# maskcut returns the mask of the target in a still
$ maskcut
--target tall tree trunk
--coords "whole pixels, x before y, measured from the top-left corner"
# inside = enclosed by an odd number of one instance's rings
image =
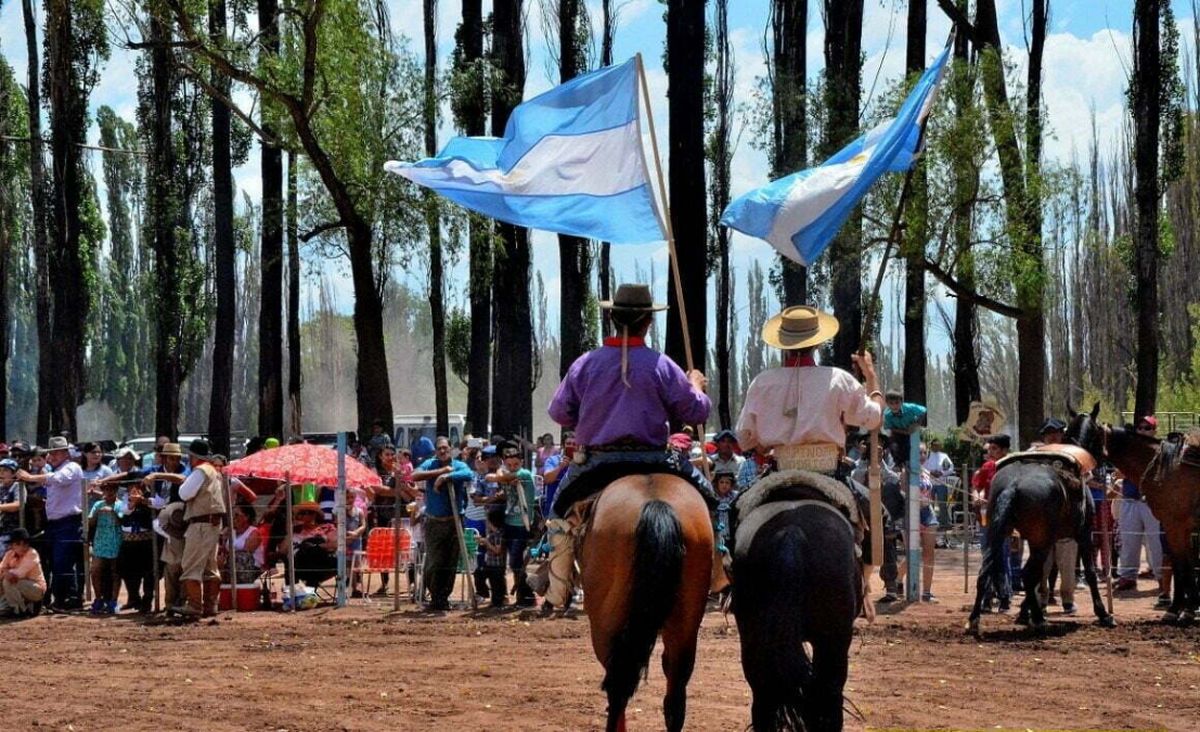
[[[924,159],[918,161],[912,179],[911,199],[906,211],[907,224],[904,233],[903,251],[905,263],[904,326],[904,354],[903,379],[905,398],[919,404],[927,404],[926,387],[925,314],[926,296],[924,258],[927,238],[928,202],[927,175]],[[925,68],[927,4],[925,0],[908,0],[906,71],[910,80],[914,80]]]
[[[601,65],[605,67],[613,65],[613,47],[615,39],[616,20],[615,11],[613,5],[614,0],[602,0]],[[604,302],[611,298],[611,285],[612,281],[611,262],[611,245],[606,242],[601,242],[599,250],[599,266],[598,285],[599,299]],[[610,331],[609,310],[602,310],[602,333],[606,334]]]
[[[0,180],[0,441],[7,441],[8,381],[8,367],[10,355],[10,299],[15,294],[9,286],[10,260],[12,254],[14,229],[10,220],[12,211],[17,210],[13,203],[8,181]],[[6,170],[13,153],[13,142],[7,138],[14,136],[15,130],[9,129],[10,87],[8,79],[0,78],[0,171]],[[7,74],[10,69],[6,66],[4,70]]]
[[[430,305],[433,346],[432,350],[436,421],[438,435],[449,435],[449,426],[445,337],[445,313],[440,221],[440,212],[436,195],[429,191],[425,192],[426,219],[429,241],[430,273]],[[424,129],[426,153],[431,157],[437,154],[437,41],[436,32],[437,0],[424,0],[425,85],[424,110]]]
[[[534,345],[530,290],[530,250],[528,230],[501,222],[497,227],[500,234],[501,250],[496,259],[494,277],[495,300],[497,304],[492,419],[493,431],[501,434],[530,436],[532,429],[533,353]],[[492,125],[492,135],[502,136],[511,112],[522,99],[526,73],[523,46],[523,17],[522,0],[495,0],[493,7],[493,39],[492,50],[498,85],[494,91]]]
[[[287,332],[288,370],[288,401],[291,411],[291,418],[288,431],[291,436],[300,436],[303,430],[300,297],[301,281],[301,261],[299,252],[297,183],[298,175],[297,153],[293,150],[288,153],[287,184],[287,226],[288,280]]]
[[[825,40],[826,83],[825,92],[826,123],[822,148],[827,157],[858,135],[861,92],[861,46],[863,11],[863,0],[825,0],[826,35]],[[862,330],[862,280],[861,209],[856,209],[834,240],[830,257],[831,277],[831,296],[834,312],[840,322],[840,330],[833,340],[833,365],[849,368],[852,353],[858,348]]]
[[[732,279],[729,230],[719,223],[720,214],[728,204],[730,198],[731,138],[735,72],[728,26],[728,0],[716,0],[714,8],[714,30],[715,64],[713,79],[714,126],[709,146],[712,155],[713,177],[711,184],[711,217],[712,235],[718,255],[717,305],[715,358],[718,375],[718,415],[721,428],[728,429],[733,425],[731,402],[733,380],[730,373],[731,340],[730,336]]]
[[[90,307],[89,290],[81,244],[81,207],[85,184],[80,145],[85,144],[88,117],[87,99],[80,73],[76,34],[72,6],[67,0],[49,0],[46,4],[47,81],[49,98],[53,193],[52,200],[50,278],[53,314],[52,347],[55,371],[51,386],[57,391],[56,408],[51,414],[50,431],[64,431],[77,438],[76,409],[83,399],[86,326]]]
[[[51,412],[56,411],[55,398],[52,341],[53,324],[49,282],[49,248],[45,172],[41,116],[41,103],[38,40],[32,0],[22,0],[27,52],[27,91],[28,125],[31,142],[30,167],[31,202],[34,250],[35,310],[38,352],[36,439],[43,445],[49,434]]]
[[[148,173],[148,211],[154,256],[154,280],[156,284],[156,328],[155,351],[156,386],[155,433],[176,437],[178,427],[181,368],[179,348],[182,309],[178,279],[179,257],[177,247],[175,222],[178,203],[177,168],[172,125],[172,98],[175,81],[169,41],[170,33],[160,18],[152,13],[148,19],[151,86]]]
[[[271,141],[263,140],[261,144],[262,221],[260,261],[262,277],[260,311],[258,387],[259,415],[259,435],[280,437],[283,433],[283,390],[282,377],[283,355],[283,177],[282,150]],[[258,13],[260,32],[260,54],[264,57],[278,56],[280,51],[278,0],[258,0]],[[264,103],[261,113],[261,125],[265,133],[273,139],[278,134],[271,110]]]
[[[773,141],[772,177],[783,177],[807,167],[807,69],[806,65],[808,10],[808,0],[772,0],[771,12],[772,48],[771,68],[772,78],[772,107]],[[783,304],[789,306],[806,304],[809,300],[807,268],[777,254],[782,276]]]
[[[685,342],[680,310],[686,304],[687,326],[693,357],[698,360],[692,366],[703,371],[707,347],[707,258],[705,250],[706,206],[704,113],[705,63],[705,0],[669,0],[667,12],[667,52],[669,111],[669,186],[671,217],[678,256],[678,272],[672,265],[669,277],[678,277],[682,285],[684,303],[678,303],[673,280],[668,283],[668,301],[671,311],[667,319],[666,353],[679,364],[686,364]]]
[[[585,238],[560,234],[558,238],[560,262],[560,378],[565,377],[570,365],[584,352],[584,343],[589,329],[586,321],[589,292],[590,259],[589,242]],[[583,47],[578,35],[580,0],[558,0],[560,82],[564,83],[575,77],[583,67]]]
[[[470,276],[469,291],[471,327],[466,428],[476,434],[488,433],[490,423],[493,319],[491,302],[494,252],[492,238],[492,222],[480,216],[469,213],[469,260]],[[483,32],[482,0],[462,0],[462,23],[459,31],[464,63],[468,65],[478,64],[483,58]],[[486,100],[482,98],[473,102],[464,117],[464,133],[471,136],[480,136],[487,133]],[[481,87],[480,97],[485,93]]]
[[[1135,130],[1134,150],[1136,171],[1136,227],[1134,231],[1133,268],[1137,289],[1137,311],[1135,421],[1154,413],[1158,383],[1158,351],[1159,307],[1158,267],[1159,253],[1158,230],[1159,174],[1158,167],[1162,71],[1160,44],[1160,20],[1162,0],[1136,0],[1134,12],[1134,63],[1133,114]]]
[[[979,362],[977,350],[978,312],[974,300],[958,296],[955,300],[955,323],[953,337],[953,363],[956,424],[964,424],[968,419],[971,402],[981,400],[981,390],[978,372]],[[975,185],[979,174],[971,160],[960,155],[953,163],[954,199],[956,203],[953,225],[954,246],[958,263],[956,273],[959,282],[972,289],[976,287],[974,265],[971,255],[972,207],[966,203],[974,197]],[[954,55],[956,64],[953,88],[956,120],[960,133],[966,123],[967,113],[973,102],[973,75],[969,66],[969,40],[965,32],[956,35]],[[959,6],[965,14],[968,0],[959,0]]]
[[[212,99],[213,213],[213,228],[215,259],[216,312],[215,316],[212,379],[208,424],[208,435],[215,452],[229,454],[230,444],[236,305],[236,250],[234,238],[233,182],[231,156],[231,113],[228,107],[217,99]],[[220,43],[227,35],[226,0],[209,0],[209,31],[214,43]],[[213,86],[228,96],[231,84],[226,76],[214,69],[211,79]]]

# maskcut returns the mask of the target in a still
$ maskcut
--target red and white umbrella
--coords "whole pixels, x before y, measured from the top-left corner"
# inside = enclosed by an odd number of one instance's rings
[[[305,444],[297,444],[262,450],[244,458],[233,461],[223,469],[231,477],[268,479],[279,481],[289,480],[294,484],[312,483],[324,487],[336,487],[338,479],[336,450],[325,446]],[[345,462],[346,487],[352,489],[382,486],[381,477],[374,471],[347,455]]]

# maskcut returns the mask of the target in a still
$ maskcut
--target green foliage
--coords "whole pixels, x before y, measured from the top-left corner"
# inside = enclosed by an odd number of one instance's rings
[[[450,370],[464,385],[468,385],[468,381],[470,354],[471,323],[467,313],[461,309],[455,308],[450,311],[447,316],[445,339],[447,364]]]

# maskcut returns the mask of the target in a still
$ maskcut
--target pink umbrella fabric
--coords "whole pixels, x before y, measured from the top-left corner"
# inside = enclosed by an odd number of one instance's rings
[[[263,450],[241,459],[233,461],[223,469],[230,477],[249,478],[263,478],[281,481],[289,480],[294,484],[312,483],[324,487],[337,487],[337,452],[332,448],[318,445],[298,444]],[[345,462],[346,486],[353,489],[382,486],[379,474],[347,455]]]

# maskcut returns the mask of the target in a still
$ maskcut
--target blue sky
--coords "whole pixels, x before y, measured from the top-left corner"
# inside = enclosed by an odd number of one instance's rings
[[[1051,33],[1045,49],[1045,96],[1051,130],[1045,153],[1052,159],[1067,159],[1074,150],[1084,151],[1090,136],[1090,116],[1094,108],[1101,137],[1109,140],[1124,122],[1123,104],[1133,0],[1058,0],[1052,2]],[[868,90],[882,91],[902,74],[905,49],[905,0],[866,0],[864,35],[866,106],[874,101]],[[624,0],[615,46],[618,61],[640,52],[645,58],[655,119],[665,135],[666,79],[660,64],[665,32],[659,0]],[[762,49],[769,0],[730,0],[730,27],[737,71],[737,99],[748,104],[756,78],[764,73]],[[92,100],[93,108],[107,103],[123,116],[132,119],[136,102],[133,54],[115,49]],[[0,7],[0,49],[23,80],[26,71],[21,3],[9,0]],[[553,85],[547,74],[547,42],[537,17],[540,0],[525,0],[531,11],[528,32],[529,75],[527,97]],[[733,195],[768,182],[765,156],[749,143],[750,129],[744,129],[733,163]],[[666,252],[662,246],[640,246],[614,249],[614,266],[619,280],[632,277],[634,263],[654,262],[657,274],[654,286],[660,298],[666,294]],[[1021,0],[998,0],[1002,35],[1007,45],[1007,59],[1020,69],[1025,62]],[[546,283],[552,318],[556,318],[558,256],[555,236],[534,232],[534,261]],[[411,38],[421,38],[421,0],[389,0],[396,29]],[[815,76],[823,66],[821,0],[810,0],[808,71]],[[734,239],[734,267],[743,272],[756,260],[769,263],[772,250],[764,243],[737,234]],[[449,54],[460,9],[457,1],[441,0],[439,10],[439,46],[443,59]],[[929,0],[928,57],[932,57],[945,38],[950,25],[934,0]],[[256,153],[237,173],[238,187],[254,199],[261,193]],[[1173,2],[1187,43],[1191,44],[1191,6],[1185,0]],[[465,292],[465,265],[460,263],[452,278],[452,298]],[[349,309],[353,293],[345,276],[336,286],[340,306]],[[416,284],[424,272],[415,270],[395,274]],[[598,29],[600,0],[587,0]],[[944,350],[944,341],[935,332],[930,348]],[[444,127],[441,142],[453,132]],[[98,156],[92,168],[99,174]],[[89,134],[98,137],[94,124]]]

